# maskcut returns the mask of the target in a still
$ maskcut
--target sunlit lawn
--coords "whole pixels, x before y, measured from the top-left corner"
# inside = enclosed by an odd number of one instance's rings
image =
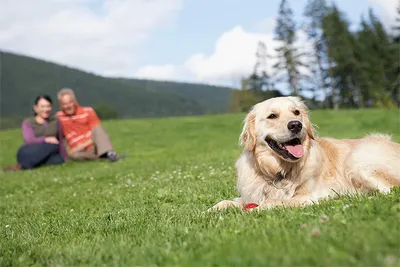
[[[245,213],[235,210],[208,214],[203,212],[220,200],[236,197],[234,163],[240,152],[237,144],[244,114],[195,117],[117,121],[104,123],[117,151],[128,154],[128,158],[116,163],[100,162],[74,163],[22,172],[0,173],[0,266],[164,266],[400,266],[400,189],[385,196],[376,194],[361,198],[343,198],[303,209],[277,209],[260,213]],[[359,137],[370,132],[381,131],[393,134],[395,141],[400,142],[400,119],[398,110],[366,110],[362,111],[314,111],[311,115],[312,122],[318,126],[319,135],[337,137]],[[22,140],[20,130],[0,132],[0,162],[2,166],[14,163],[16,151]]]

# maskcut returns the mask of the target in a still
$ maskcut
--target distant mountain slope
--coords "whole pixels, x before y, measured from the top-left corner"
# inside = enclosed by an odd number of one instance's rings
[[[206,112],[225,112],[227,108],[231,95],[232,89],[215,86],[199,84],[179,83],[166,81],[161,83],[157,81],[147,80],[127,79],[121,78],[120,81],[143,88],[150,92],[160,92],[176,94],[187,97],[191,99],[196,100],[202,107],[206,109]]]
[[[6,52],[0,51],[0,68],[1,73],[0,82],[1,87],[0,104],[0,114],[2,118],[28,116],[31,112],[32,101],[36,95],[45,93],[49,94],[56,100],[56,92],[63,87],[69,87],[74,89],[80,102],[85,105],[93,105],[105,103],[116,108],[121,116],[125,118],[134,117],[159,117],[226,112],[232,89],[206,85],[166,82],[119,78],[107,78],[38,59]],[[58,108],[57,102],[54,108]]]

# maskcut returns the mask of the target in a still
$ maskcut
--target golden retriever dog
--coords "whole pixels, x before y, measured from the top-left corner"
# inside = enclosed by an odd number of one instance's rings
[[[369,192],[373,190],[377,190],[383,193],[389,193],[393,186],[400,186],[400,144],[392,141],[390,136],[382,134],[372,134],[360,139],[346,139],[320,138],[316,136],[308,115],[308,107],[297,97],[276,97],[256,104],[246,116],[242,132],[239,139],[240,143],[244,148],[243,152],[235,164],[237,171],[237,186],[240,197],[233,200],[224,200],[211,207],[208,211],[224,209],[230,207],[237,207],[245,209],[249,203],[257,210],[267,209],[277,206],[303,206],[318,203],[318,200],[345,194],[349,195]]]

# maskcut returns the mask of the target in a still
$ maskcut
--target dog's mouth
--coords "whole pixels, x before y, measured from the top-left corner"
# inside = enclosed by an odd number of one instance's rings
[[[299,138],[295,138],[283,143],[279,143],[274,140],[267,137],[265,140],[270,147],[272,149],[281,156],[286,159],[297,160],[302,157],[303,157],[304,153],[304,149],[300,139]]]

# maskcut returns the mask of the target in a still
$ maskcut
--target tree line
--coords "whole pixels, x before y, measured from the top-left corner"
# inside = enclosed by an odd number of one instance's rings
[[[285,84],[292,95],[304,96],[306,92],[313,97],[308,100],[320,108],[334,108],[400,107],[400,0],[397,9],[396,19],[388,30],[370,8],[367,14],[361,17],[361,21],[356,30],[350,30],[351,25],[344,12],[339,9],[334,3],[330,5],[324,0],[309,0],[304,9],[303,14],[304,19],[300,24],[294,20],[294,14],[288,0],[282,0],[279,7],[274,34],[274,39],[280,43],[275,49],[275,56],[268,55],[267,45],[260,41],[257,50],[257,61],[251,74],[247,77],[243,78],[241,88],[233,96],[230,107],[231,111],[244,111],[255,102],[271,97],[283,95],[277,88],[277,84]],[[307,41],[312,44],[312,49],[308,51],[297,45],[299,29],[303,30],[307,36]],[[265,67],[268,62],[272,65],[272,74]]]

